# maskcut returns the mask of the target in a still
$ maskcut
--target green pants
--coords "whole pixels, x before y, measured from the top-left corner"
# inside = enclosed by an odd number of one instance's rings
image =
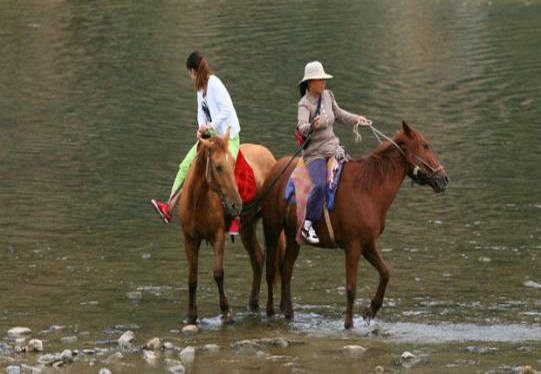
[[[184,182],[192,162],[195,158],[197,154],[197,142],[190,150],[182,161],[179,166],[179,170],[175,179],[172,189],[171,193],[171,197],[179,191],[182,186]],[[240,139],[238,134],[234,137],[228,140],[228,149],[236,161],[240,145]]]

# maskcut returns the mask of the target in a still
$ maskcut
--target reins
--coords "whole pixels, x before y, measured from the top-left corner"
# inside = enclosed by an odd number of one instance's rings
[[[305,147],[305,145],[311,138],[312,133],[309,133],[305,140],[298,148],[295,153],[290,159],[283,169],[276,175],[266,189],[250,203],[246,205],[242,208],[241,214],[247,214],[251,212],[254,208],[258,207],[260,203],[263,199],[270,191],[276,183],[289,167],[293,161]]]
[[[260,195],[247,205],[242,208],[241,214],[247,214],[255,208],[259,206],[260,203],[263,199],[269,192],[274,186],[279,179],[286,171],[289,167],[294,159],[305,149],[311,141],[314,129],[313,128],[313,124],[310,124],[310,128],[308,133],[302,144],[298,148],[286,165],[274,178],[268,186],[266,190],[261,193]],[[320,114],[321,108],[322,99],[322,95],[320,95],[316,108],[314,116],[315,117]]]
[[[413,173],[414,176],[417,177],[418,173],[421,168],[415,163],[409,160],[409,159],[405,153],[402,149],[395,141],[373,126],[373,122],[371,120],[367,120],[367,127],[369,127],[376,138],[380,144],[384,142],[379,138],[382,137],[388,141],[399,150],[401,154],[405,157],[406,161],[414,166]],[[432,173],[429,178],[434,174],[439,171],[443,169],[443,166],[441,165],[434,169],[431,165],[418,155],[415,155],[415,158],[419,161],[425,166],[430,169]]]

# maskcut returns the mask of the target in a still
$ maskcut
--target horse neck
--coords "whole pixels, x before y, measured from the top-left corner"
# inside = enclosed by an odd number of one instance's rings
[[[184,189],[183,193],[187,194],[188,200],[192,203],[188,206],[196,205],[200,199],[208,194],[210,190],[210,186],[207,181],[206,175],[207,159],[207,155],[202,156],[198,155],[194,161],[188,175]]]
[[[379,148],[367,157],[365,167],[372,169],[364,172],[360,183],[368,182],[370,198],[374,203],[378,203],[384,213],[389,209],[401,186],[407,174],[408,165],[406,160],[399,150],[390,143]]]

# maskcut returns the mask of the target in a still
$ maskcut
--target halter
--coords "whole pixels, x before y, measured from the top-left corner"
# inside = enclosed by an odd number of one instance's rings
[[[395,141],[373,126],[373,122],[371,120],[367,120],[367,125],[372,131],[374,135],[381,145],[383,142],[380,137],[380,136],[388,141],[399,150],[409,164],[413,165],[413,176],[417,179],[420,170],[426,174],[428,179],[431,179],[435,173],[439,171],[444,169],[441,163],[437,168],[433,168],[428,162],[418,155],[414,155],[414,158],[427,168],[430,169],[431,173],[429,173],[418,165],[410,160],[402,149]]]

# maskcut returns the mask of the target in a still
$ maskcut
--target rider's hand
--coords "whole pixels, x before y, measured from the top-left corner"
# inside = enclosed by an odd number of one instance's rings
[[[314,130],[316,130],[320,128],[320,117],[319,115],[317,116],[313,119],[312,123]]]
[[[358,115],[357,118],[357,123],[361,125],[362,126],[370,126],[370,125],[372,122],[363,116],[362,115]]]
[[[204,136],[207,131],[213,128],[213,127],[210,123],[206,123],[199,126],[199,128],[197,132],[197,138],[200,139]]]

